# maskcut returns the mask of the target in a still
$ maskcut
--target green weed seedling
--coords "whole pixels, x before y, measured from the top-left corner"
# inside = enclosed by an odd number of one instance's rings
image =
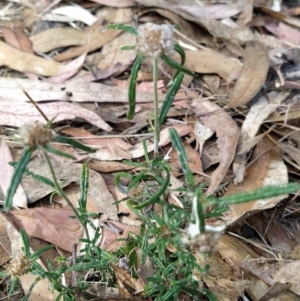
[[[22,298],[22,301],[27,300],[36,283],[42,279],[48,279],[53,290],[59,293],[56,300],[62,299],[68,301],[73,301],[78,290],[86,289],[87,283],[82,279],[78,279],[77,287],[67,286],[63,285],[61,279],[65,272],[86,270],[93,269],[102,281],[113,286],[114,273],[110,268],[110,263],[117,263],[118,259],[113,255],[97,247],[96,243],[101,236],[100,229],[95,227],[91,220],[95,216],[86,210],[89,173],[87,165],[83,163],[80,181],[80,189],[81,193],[78,202],[78,208],[75,207],[65,194],[58,182],[51,162],[47,152],[51,153],[72,159],[74,159],[73,156],[55,149],[49,144],[52,142],[59,142],[68,144],[87,152],[94,152],[94,150],[70,138],[56,135],[50,128],[50,123],[46,124],[37,122],[27,125],[20,131],[25,147],[21,156],[18,162],[13,162],[12,165],[16,167],[5,199],[4,210],[8,211],[12,204],[12,199],[23,175],[26,174],[52,187],[59,195],[63,197],[72,209],[74,214],[73,218],[77,218],[83,226],[85,237],[79,240],[85,246],[81,251],[82,255],[77,258],[76,264],[70,266],[66,264],[68,260],[60,259],[61,264],[56,271],[51,263],[48,259],[46,271],[37,261],[42,252],[43,253],[54,246],[48,246],[37,251],[31,254],[28,239],[24,230],[25,229],[21,229],[21,235],[24,246],[22,256],[14,259],[7,265],[5,270],[0,273],[0,278],[11,276],[13,281],[9,291],[9,295],[13,293],[16,284],[20,276],[26,273],[31,273],[37,277],[29,289],[29,293]],[[38,149],[43,155],[49,167],[52,176],[52,180],[46,178],[40,175],[34,174],[27,169],[27,165],[30,160],[31,156]],[[91,238],[87,227],[92,227],[95,232]]]
[[[154,114],[154,154],[156,158],[158,155],[158,149],[160,130],[161,125],[166,117],[172,105],[174,99],[181,85],[185,73],[194,76],[194,73],[182,66],[185,64],[185,55],[184,50],[173,40],[173,27],[165,24],[159,25],[151,23],[148,23],[140,26],[138,30],[131,26],[123,24],[111,24],[106,27],[110,29],[119,29],[124,30],[137,37],[137,45],[121,47],[125,50],[134,49],[137,51],[137,57],[132,67],[131,72],[128,91],[129,107],[127,117],[129,120],[134,117],[136,92],[136,82],[139,70],[143,59],[148,57],[152,59],[153,75]],[[158,91],[157,87],[158,75],[158,65],[159,61],[163,61],[169,66],[177,70],[171,81],[170,86],[160,111],[158,107]],[[169,56],[175,51],[181,56],[181,63],[179,64]]]
[[[213,294],[199,284],[194,277],[194,272],[198,271],[209,281],[207,274],[210,266],[200,267],[192,252],[199,252],[208,255],[215,250],[218,241],[225,227],[211,227],[206,224],[206,219],[213,217],[221,217],[230,204],[236,204],[291,193],[300,189],[300,184],[291,184],[279,186],[271,186],[258,189],[252,192],[218,198],[204,196],[204,187],[195,185],[193,175],[189,167],[185,149],[175,129],[171,128],[169,132],[173,147],[177,151],[180,163],[184,176],[184,187],[180,189],[180,196],[181,206],[170,204],[165,199],[171,189],[170,182],[170,168],[165,160],[161,158],[149,159],[145,141],[144,146],[146,163],[126,162],[141,170],[135,174],[124,172],[117,174],[115,178],[115,184],[122,192],[128,194],[127,203],[128,207],[139,217],[143,224],[139,235],[131,234],[125,247],[118,250],[118,254],[128,257],[133,274],[137,274],[136,270],[137,266],[145,264],[148,257],[156,273],[152,277],[148,277],[145,289],[145,295],[156,301],[168,300],[175,301],[180,294],[186,294],[197,300],[219,300]],[[141,262],[137,262],[136,249],[142,250]],[[122,183],[122,178],[129,179],[130,183],[126,188]],[[154,211],[153,207],[160,206],[160,211]]]

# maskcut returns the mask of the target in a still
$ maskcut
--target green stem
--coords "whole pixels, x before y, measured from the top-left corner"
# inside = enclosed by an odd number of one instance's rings
[[[82,221],[80,215],[79,215],[77,210],[70,200],[64,192],[58,182],[54,171],[53,166],[47,153],[43,148],[42,151],[48,165],[55,185],[57,190],[59,193],[71,208],[74,213],[76,217],[82,225],[86,234],[87,239],[90,241],[90,239],[88,231],[86,224]]]
[[[158,73],[158,63],[156,58],[153,58],[153,83],[154,103],[154,156],[157,157],[158,157],[158,149],[160,134],[159,116],[158,99],[158,91],[157,87]]]

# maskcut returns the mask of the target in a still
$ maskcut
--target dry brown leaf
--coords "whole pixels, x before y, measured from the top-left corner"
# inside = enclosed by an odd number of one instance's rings
[[[29,101],[23,91],[24,90],[29,94],[34,101],[53,101],[88,102],[128,102],[128,89],[115,86],[110,86],[99,83],[91,82],[78,82],[75,80],[68,81],[63,84],[55,84],[36,80],[7,78],[3,77],[0,77],[0,94],[2,98],[6,98],[12,101]],[[148,102],[153,103],[153,93],[151,93],[136,91],[136,103],[144,103]],[[165,98],[165,94],[159,94],[158,97],[159,101],[163,101]],[[179,96],[174,98],[177,99],[183,98]]]
[[[175,24],[179,27],[181,32],[186,36],[191,39],[196,43],[198,43],[203,39],[202,34],[199,34],[200,29],[198,28],[194,25],[183,18],[179,15],[169,10],[157,8],[158,7],[151,7],[142,11],[143,14],[151,12],[155,12],[166,18],[170,19]]]
[[[274,223],[274,225],[269,225],[265,233],[273,249],[282,256],[281,258],[288,260],[291,258],[291,253],[293,249],[297,246],[297,238],[293,235],[293,231],[287,231],[286,225],[284,225],[280,223]],[[296,225],[296,223],[291,222],[291,227],[293,227],[292,223],[293,224]],[[294,236],[294,239],[291,239],[291,236]]]
[[[269,116],[273,112],[274,112],[281,103],[289,94],[289,92],[283,92],[279,93],[274,91],[267,94],[267,98],[263,96],[253,105],[251,107],[243,123],[239,140],[239,148],[244,148],[244,145],[250,140],[254,140],[255,137],[261,125]],[[235,175],[234,184],[242,183],[244,175],[246,166],[246,153],[242,154],[238,154],[235,158],[233,165],[233,170]]]
[[[85,32],[87,40],[88,52],[90,52],[100,48],[105,45],[116,37],[123,32],[120,30],[102,30],[106,28],[101,19],[99,21],[93,24],[92,26],[85,28]],[[132,8],[121,8],[117,9],[110,9],[105,19],[106,24],[111,23],[121,23],[128,24],[132,21],[133,13]],[[82,54],[86,51],[86,46],[80,46],[76,47],[72,47],[64,52],[54,56],[54,60],[61,61],[67,60],[73,58]]]
[[[25,52],[29,53],[34,54],[31,41],[30,41],[28,37],[25,33],[21,31],[13,30],[9,28],[1,27],[3,28],[0,28],[4,38],[6,42],[7,43],[12,46]]]
[[[41,32],[35,35],[30,37],[31,42],[32,40],[34,50],[40,52],[48,52],[61,47],[65,47],[77,45],[84,45],[88,44],[87,34],[81,31],[71,28],[53,28]],[[56,37],[55,39],[52,37]]]
[[[169,129],[171,128],[175,128],[177,132],[180,137],[183,136],[188,135],[190,131],[190,127],[187,125],[180,124],[176,124],[176,125],[169,127],[164,128],[160,133],[160,137],[159,146],[162,147],[170,143],[171,141],[169,137]],[[144,155],[144,149],[143,144],[142,142],[137,144],[129,150],[127,151],[131,154],[132,158],[138,158]],[[146,141],[147,147],[149,153],[153,151],[154,149],[154,144],[148,141]]]
[[[238,193],[247,192],[270,185],[282,185],[288,183],[288,177],[287,168],[283,161],[280,148],[272,143],[268,137],[264,137],[258,144],[253,154],[253,159],[258,158],[246,171],[244,181],[237,186],[232,183],[227,187],[226,196]],[[252,202],[233,205],[229,205],[229,211],[223,214],[223,218],[228,225],[243,219],[261,210],[274,207],[278,202],[282,200],[285,196],[279,196],[263,200],[257,200]],[[268,150],[271,146],[272,148]]]
[[[101,57],[96,68],[105,70],[107,73],[107,69],[113,69],[113,74],[116,76],[124,71],[132,64],[136,57],[136,50],[129,50],[125,51],[120,48],[127,45],[132,45],[136,44],[136,38],[131,34],[127,32],[124,32],[112,41],[103,46],[101,53]]]
[[[94,2],[108,6],[115,7],[130,7],[136,5],[134,1],[126,0],[91,0]]]
[[[184,143],[184,146],[188,160],[189,167],[193,174],[194,173],[198,173],[202,174],[203,172],[202,168],[202,164],[198,153],[187,143]],[[170,165],[172,169],[172,173],[176,176],[183,173],[181,169],[177,151],[174,149],[169,153],[170,159]]]
[[[293,292],[299,296],[294,295],[289,292],[285,292],[284,295],[280,295],[281,300],[290,301],[299,300],[300,290],[300,286],[298,280],[300,276],[299,273],[300,261],[298,260],[288,262],[280,261],[282,262],[273,263],[268,261],[264,262],[256,261],[248,261],[246,260],[240,263],[240,265],[243,269],[252,273],[262,280],[270,285],[273,285],[277,282],[284,284],[287,283],[291,283],[292,285],[289,289]]]
[[[102,129],[109,131],[112,129],[108,124],[101,119],[101,117],[94,112],[86,109],[74,104],[68,103],[55,102],[51,103],[39,104],[40,108],[49,119],[55,118],[53,122],[58,122],[64,120],[73,119],[77,117],[82,118]],[[0,124],[9,126],[20,127],[26,123],[34,120],[45,121],[43,117],[33,105],[34,104],[21,102],[15,104],[15,106],[12,106],[12,101],[0,98]]]
[[[69,252],[72,252],[73,244],[78,242],[79,238],[82,238],[83,232],[82,226],[78,220],[69,217],[74,215],[73,210],[58,208],[60,209],[54,209],[42,207],[33,208],[24,210],[12,210],[8,215],[14,224],[19,229],[23,227],[28,235],[45,240]]]
[[[218,246],[218,252],[225,261],[235,270],[235,274],[241,275],[243,272],[244,278],[248,280],[250,284],[244,289],[253,300],[258,300],[262,296],[269,290],[269,286],[264,282],[265,280],[260,277],[256,277],[255,274],[248,273],[249,269],[246,269],[246,273],[242,271],[244,264],[250,264],[258,262],[259,255],[250,247],[245,243],[235,237],[226,234],[221,236]],[[298,297],[290,292],[285,292],[276,298],[277,301],[296,301]],[[260,263],[258,265],[263,268],[257,273],[260,274],[264,271],[261,271],[268,266]]]
[[[278,20],[283,21],[288,24],[292,25],[296,27],[300,27],[300,23],[299,19],[295,18],[292,17],[284,14],[284,13],[276,11],[273,10],[263,6],[259,6],[261,7],[259,9],[265,13],[273,18]]]
[[[300,40],[300,36],[299,29],[295,29],[294,27],[288,25],[283,22],[276,23],[274,22],[269,22],[264,25],[266,29],[278,37],[280,40],[291,43],[295,45],[299,45]]]
[[[83,54],[66,65],[61,66],[61,67],[58,74],[54,77],[51,77],[51,78],[47,80],[47,82],[52,83],[63,83],[77,73],[81,68],[84,62],[86,57],[86,53]]]
[[[64,133],[76,137],[82,138],[82,141],[92,147],[96,147],[99,149],[95,153],[89,154],[89,158],[97,159],[103,161],[110,161],[126,159],[130,159],[131,155],[125,150],[127,150],[132,147],[132,146],[121,139],[117,137],[113,138],[107,138],[91,134],[91,133],[87,131],[83,128],[65,128],[60,131]]]
[[[4,138],[0,138],[0,165],[2,168],[2,170],[0,174],[0,186],[5,196],[8,189],[11,184],[11,179],[15,171],[14,167],[8,164],[10,162],[14,161],[8,146],[7,145]],[[25,192],[21,184],[20,183],[13,198],[13,205],[17,207],[27,208],[27,197]]]
[[[112,220],[116,220],[118,219],[116,206],[112,203],[116,202],[108,190],[104,181],[100,174],[90,169],[87,209],[88,212],[100,212],[105,214]],[[63,186],[65,187],[71,183],[77,183],[75,189],[72,189],[69,196],[73,202],[74,206],[77,206],[78,196],[80,193],[80,189],[79,185],[80,181],[81,168],[80,164],[76,164],[70,160],[58,158],[59,157],[52,157],[51,161],[53,165],[54,171],[59,181],[64,181]],[[23,176],[22,183],[28,197],[30,203],[34,202],[53,192],[53,188],[41,182],[35,180],[29,176]],[[40,160],[38,157],[34,157],[28,164],[28,169],[34,173],[41,175],[51,180],[52,178],[49,168],[45,162]]]
[[[194,19],[192,20],[196,22],[201,22],[202,25],[210,32],[212,36],[218,38],[222,38],[226,40],[233,40],[238,42],[243,43],[250,41],[257,41],[268,47],[275,48],[282,48],[282,43],[275,37],[270,35],[260,34],[252,31],[249,27],[237,28],[233,28],[223,23],[216,20],[200,19],[202,20]]]
[[[116,231],[112,231],[105,227],[103,227],[102,234],[102,240],[100,244],[100,247],[110,252],[113,252],[120,248],[120,246],[124,245],[127,243],[124,239],[128,237],[129,232],[131,232],[135,234],[139,234],[140,232],[140,227],[126,224],[113,221],[115,222],[109,222],[115,227],[121,231],[118,234]],[[121,238],[123,238],[123,240],[118,240]]]
[[[29,72],[40,75],[45,76],[53,76],[57,75],[60,69],[61,65],[58,63],[52,60],[42,58],[29,53],[24,52],[13,47],[1,41],[0,42],[0,66],[6,66],[14,70],[21,72]]]
[[[89,168],[100,172],[109,173],[113,172],[130,170],[134,168],[134,167],[121,162],[115,161],[109,162],[111,161],[101,161],[92,159],[87,162]]]
[[[232,91],[229,96],[229,100],[228,107],[230,108],[244,105],[245,104],[250,101],[253,96],[260,90],[265,81],[269,66],[269,61],[267,51],[264,45],[260,43],[255,41],[247,42],[245,53],[243,65],[241,69],[240,74]]]
[[[210,256],[203,256],[200,252],[196,252],[195,256],[197,263],[201,266],[209,265],[210,267],[207,274],[212,279],[203,278],[203,275],[199,274],[199,272],[194,272],[194,277],[199,278],[199,282],[203,281],[209,288],[212,293],[217,296],[220,301],[229,301],[236,300],[242,291],[248,288],[252,283],[245,277],[248,280],[242,280],[238,278],[235,269],[221,259],[219,257],[217,254],[213,254]]]
[[[131,277],[129,273],[124,270],[123,268],[116,265],[112,265],[112,269],[114,270],[116,277],[120,279],[122,283],[125,283],[135,290],[135,292],[142,292],[144,289],[140,279],[138,279]],[[124,297],[126,296],[121,296],[120,294],[120,297]]]
[[[201,100],[194,100],[192,104],[193,109],[197,115],[199,115],[203,123],[209,128],[216,133],[218,138],[217,142],[219,147],[221,151],[220,156],[220,162],[219,166],[213,173],[211,177],[211,182],[209,187],[207,191],[207,195],[211,195],[216,190],[226,174],[234,158],[237,144],[239,136],[239,129],[237,125],[227,112],[216,104],[207,100],[203,99]]]
[[[192,0],[185,0],[184,2],[179,0],[167,1],[169,0],[162,0],[158,2],[154,0],[137,0],[135,1],[146,6],[158,6],[162,8],[174,11],[180,15],[189,19],[188,15],[196,17],[198,20],[203,18],[208,20],[211,19],[229,18],[241,12],[248,0],[239,0],[232,3],[226,4],[221,4],[199,5],[199,3]]]
[[[206,74],[215,73],[226,79],[232,74],[236,73],[241,69],[242,65],[236,60],[227,57],[217,52],[209,50],[200,50],[194,51],[190,50],[186,50],[186,61],[185,66],[189,69],[195,72],[200,73]]]

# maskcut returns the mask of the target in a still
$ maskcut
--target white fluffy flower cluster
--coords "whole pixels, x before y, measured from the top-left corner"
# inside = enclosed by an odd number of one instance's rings
[[[40,146],[44,146],[49,143],[54,139],[56,135],[54,131],[47,127],[46,124],[42,123],[38,121],[33,122],[27,123],[22,126],[19,131],[20,136],[24,144],[30,148],[34,148]]]
[[[147,57],[159,58],[163,54],[168,54],[173,53],[174,49],[173,26],[166,24],[159,25],[151,23],[147,23],[143,25],[141,25],[138,29],[137,44],[137,50],[140,55]]]

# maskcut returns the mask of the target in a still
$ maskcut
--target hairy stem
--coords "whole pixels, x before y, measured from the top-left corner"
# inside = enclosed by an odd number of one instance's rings
[[[153,58],[153,64],[152,62],[153,68],[153,84],[154,104],[154,156],[157,157],[158,157],[158,149],[160,134],[159,116],[158,99],[157,81],[158,79],[158,63],[156,58]]]
[[[60,186],[58,182],[54,171],[53,166],[47,153],[43,148],[42,151],[50,170],[53,180],[57,190],[63,198],[71,208],[74,213],[76,217],[82,225],[84,230],[86,234],[87,239],[90,241],[88,230],[86,225],[82,220],[79,214],[78,215],[78,211],[67,196],[64,192]]]

